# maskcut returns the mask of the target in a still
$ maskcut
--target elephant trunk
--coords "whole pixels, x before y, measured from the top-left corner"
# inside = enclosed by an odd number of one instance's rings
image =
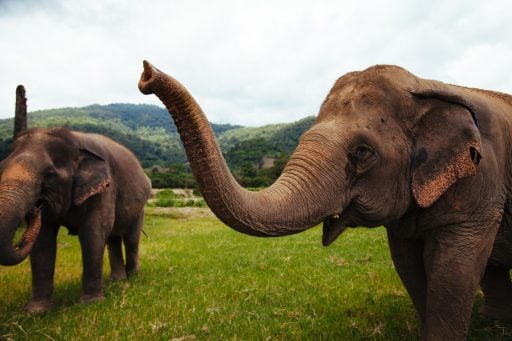
[[[21,134],[27,130],[27,99],[25,95],[25,89],[23,85],[18,85],[16,89],[16,99],[15,110],[14,125],[13,140],[16,140]]]
[[[175,122],[182,140],[193,172],[198,182],[199,188],[207,203],[217,217],[229,226],[242,233],[258,236],[278,236],[298,233],[321,222],[328,216],[339,214],[345,202],[343,193],[334,192],[343,187],[344,167],[339,164],[343,162],[342,158],[333,158],[332,155],[342,155],[337,152],[341,146],[326,135],[326,129],[313,128],[304,135],[297,149],[291,157],[282,174],[272,186],[257,192],[247,191],[238,184],[232,175],[222,155],[210,125],[199,105],[183,86],[176,80],[155,68],[144,60],[144,69],[138,86],[143,94],[156,94],[165,105]]]
[[[0,265],[16,265],[25,259],[30,252],[36,240],[41,227],[41,209],[31,204],[37,200],[29,192],[23,189],[27,188],[27,184],[24,181],[11,179],[1,180],[0,185]],[[26,219],[27,227],[24,233],[17,243],[13,245],[14,234],[24,219]]]

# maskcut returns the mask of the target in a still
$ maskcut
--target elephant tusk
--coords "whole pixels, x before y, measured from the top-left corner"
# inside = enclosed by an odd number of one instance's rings
[[[335,214],[331,216],[331,219],[339,219],[340,218],[339,214]]]

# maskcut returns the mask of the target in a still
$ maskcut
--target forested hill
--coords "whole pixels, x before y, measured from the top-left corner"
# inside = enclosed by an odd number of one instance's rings
[[[169,164],[186,163],[186,157],[176,127],[165,109],[154,105],[112,104],[108,105],[94,105],[78,108],[64,108],[31,112],[28,115],[29,127],[50,127],[63,126],[75,130],[98,133],[108,136],[126,146],[137,155],[144,167],[150,167],[156,165],[167,167]],[[213,130],[217,137],[230,166],[235,168],[243,163],[257,163],[264,156],[278,157],[293,151],[301,134],[311,126],[314,118],[310,117],[294,123],[271,125],[255,128],[240,127],[228,124],[212,124]],[[12,141],[13,119],[0,120],[0,158],[4,158],[7,154]]]

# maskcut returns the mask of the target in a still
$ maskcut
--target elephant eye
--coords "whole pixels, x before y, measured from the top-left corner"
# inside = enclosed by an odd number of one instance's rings
[[[357,162],[363,161],[374,155],[373,149],[370,147],[366,145],[360,145],[351,153],[350,154],[350,159],[355,163],[359,163]]]
[[[355,177],[356,176],[360,176],[368,170],[374,165],[378,158],[377,154],[373,148],[367,145],[358,145],[349,155],[349,160],[351,161]]]
[[[57,171],[53,169],[51,169],[47,171],[45,175],[46,178],[53,178],[57,176]]]

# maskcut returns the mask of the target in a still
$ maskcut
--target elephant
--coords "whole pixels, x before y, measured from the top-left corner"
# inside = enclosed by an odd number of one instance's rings
[[[302,135],[280,177],[268,188],[255,192],[243,189],[231,175],[202,109],[183,85],[145,60],[138,87],[143,94],[156,94],[169,111],[177,126],[195,177],[206,202],[220,220],[237,231],[253,236],[270,237],[295,234],[323,222],[322,244],[328,246],[348,227],[385,227],[393,263],[403,284],[408,292],[421,321],[423,339],[463,340],[467,334],[476,291],[480,283],[485,297],[480,312],[484,317],[505,321],[512,321],[512,286],[508,270],[512,267],[512,116],[512,97],[503,93],[463,87],[417,77],[401,67],[390,65],[376,65],[362,71],[348,73],[337,79],[321,106],[312,127]]]
[[[32,275],[32,298],[26,306],[27,311],[33,313],[45,312],[55,306],[52,299],[57,243],[56,239],[60,226],[65,226],[71,235],[78,235],[81,247],[83,269],[81,303],[91,303],[103,299],[102,281],[103,255],[107,244],[112,280],[124,279],[139,271],[138,249],[144,214],[144,206],[150,194],[151,184],[137,159],[129,150],[105,136],[74,131],[64,128],[34,128],[21,132],[14,142],[10,153],[0,164],[0,265],[16,265],[29,255]],[[14,233],[25,218],[27,222],[27,228],[17,243],[13,245]],[[125,249],[125,260],[123,256],[123,242]]]

